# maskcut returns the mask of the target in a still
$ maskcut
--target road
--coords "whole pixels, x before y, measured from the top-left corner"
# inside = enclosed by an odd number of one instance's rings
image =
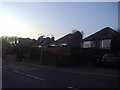
[[[117,78],[106,77],[97,75],[95,76],[87,74],[81,74],[65,72],[54,69],[50,69],[30,66],[26,66],[21,64],[13,63],[14,62],[3,61],[2,74],[2,88],[72,88],[76,90],[82,88],[119,88],[119,79]]]

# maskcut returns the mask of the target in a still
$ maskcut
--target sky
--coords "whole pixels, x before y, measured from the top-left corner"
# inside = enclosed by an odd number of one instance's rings
[[[117,28],[118,30],[118,2],[0,2],[0,36],[5,35],[12,36],[16,36],[26,38],[33,38],[37,39],[39,36],[44,35],[48,36],[52,35],[57,39],[67,34],[72,32],[72,30],[77,29],[75,30],[83,31],[84,33],[84,37],[86,37],[106,27],[110,27],[116,30]]]

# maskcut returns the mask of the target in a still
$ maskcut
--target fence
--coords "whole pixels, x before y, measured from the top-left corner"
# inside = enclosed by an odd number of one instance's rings
[[[41,60],[42,64],[50,65],[55,66],[59,66],[66,62],[67,65],[68,60],[67,62],[67,58],[66,60],[65,58],[70,55],[70,50],[72,50],[68,47],[61,47],[57,48],[42,48],[41,51]]]
[[[41,60],[42,64],[50,65],[55,66],[81,66],[85,65],[89,63],[92,65],[97,65],[97,59],[102,57],[105,53],[111,52],[110,50],[102,49],[93,49],[91,48],[87,49],[75,47],[61,47],[57,48],[42,48],[41,51]]]
[[[101,58],[105,53],[111,52],[110,50],[102,49],[101,49],[85,48],[87,49],[83,48],[75,47],[57,47],[51,48],[53,47],[46,48],[30,47],[17,47],[14,49],[14,53],[12,51],[12,54],[17,54],[16,55],[15,59],[20,61],[24,59],[39,60],[42,65],[60,66],[81,66],[85,65],[89,63],[92,65],[97,65],[97,58]]]

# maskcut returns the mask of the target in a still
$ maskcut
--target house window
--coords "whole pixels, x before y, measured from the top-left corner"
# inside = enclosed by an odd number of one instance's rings
[[[102,40],[102,48],[109,49],[110,49],[111,39],[106,39],[108,40]]]
[[[90,45],[92,46],[89,47],[94,48],[95,48],[96,44],[95,45],[95,41],[90,41]]]
[[[90,48],[91,46],[91,42],[89,41],[85,41],[83,44],[83,48]]]

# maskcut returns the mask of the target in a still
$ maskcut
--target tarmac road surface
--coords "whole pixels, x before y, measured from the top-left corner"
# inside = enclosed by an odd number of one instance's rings
[[[78,73],[74,73],[64,72],[60,70],[44,68],[29,66],[25,66],[20,64],[12,63],[14,62],[3,61],[2,70],[2,88],[71,88],[75,90],[82,88],[119,88],[119,78],[103,76],[97,75],[87,74],[87,71],[85,74],[81,73],[77,74]]]

